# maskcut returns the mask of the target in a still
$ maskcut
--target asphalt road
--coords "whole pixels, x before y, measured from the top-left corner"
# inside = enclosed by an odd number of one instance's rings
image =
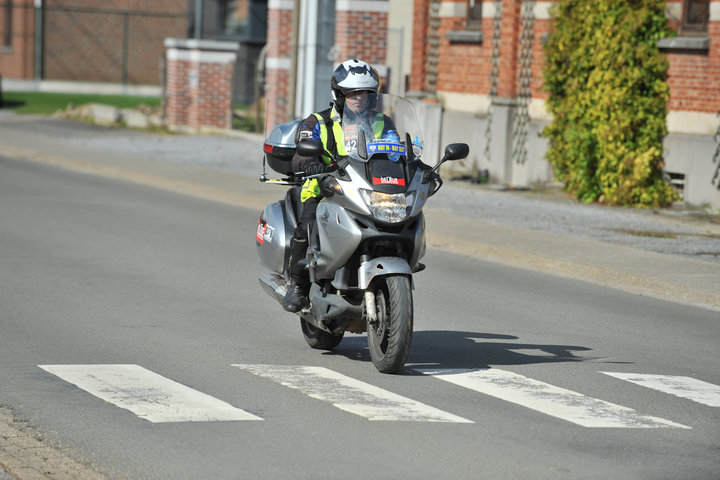
[[[430,249],[426,257],[427,270],[415,276],[416,333],[408,366],[402,375],[390,376],[375,372],[363,336],[349,335],[333,354],[310,350],[302,338],[297,319],[284,311],[259,288],[253,241],[258,212],[21,161],[0,156],[0,405],[41,434],[44,441],[112,478],[564,478],[716,479],[720,466],[720,408],[677,395],[693,393],[685,383],[673,394],[658,390],[658,377],[651,386],[631,382],[621,374],[649,375],[700,380],[715,402],[720,382],[720,328],[716,311],[669,303],[577,281],[498,265]],[[212,398],[231,419],[202,421],[157,421],[116,405],[141,398],[145,405],[168,405],[170,417],[185,412],[158,383],[143,388],[140,381],[156,382],[159,377]],[[66,366],[77,365],[84,380],[101,384],[98,395],[77,386]],[[116,389],[112,402],[97,397]],[[121,376],[132,383],[112,387]]]
[[[447,180],[441,194],[434,196],[427,207],[451,212],[461,212],[463,216],[495,225],[519,227],[570,237],[595,240],[666,254],[678,255],[720,264],[720,228],[716,211],[714,218],[702,209],[690,209],[681,203],[670,209],[655,210],[622,208],[580,203],[555,190],[506,191],[498,190],[498,185],[479,186],[460,181]],[[253,193],[272,191],[272,187],[265,186],[256,181],[262,169],[262,136],[234,131],[232,135],[155,135],[142,131],[104,127],[42,116],[18,115],[0,109],[0,144],[4,150],[37,160],[56,162],[59,157],[65,157],[61,164],[75,168],[104,166],[117,170],[147,169],[158,162],[242,175],[253,181]],[[268,168],[267,172],[270,177],[277,175]]]

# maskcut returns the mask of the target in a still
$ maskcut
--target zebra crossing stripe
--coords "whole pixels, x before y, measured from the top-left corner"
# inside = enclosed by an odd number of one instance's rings
[[[43,369],[107,402],[128,410],[140,417],[154,423],[259,420],[263,419],[220,400],[164,377],[137,365],[38,365]]]
[[[322,367],[233,364],[233,366],[239,368],[297,390],[313,398],[327,402],[344,411],[375,421],[407,421],[430,422],[473,423],[474,422],[352,378]]]
[[[649,388],[690,400],[713,407],[720,407],[720,386],[708,383],[694,378],[683,376],[656,375],[648,374],[625,373],[613,372],[599,372],[604,374]]]
[[[587,396],[510,372],[497,369],[470,370],[466,369],[413,369],[419,372],[445,381],[562,419],[584,427],[595,428],[691,428],[686,426],[656,417],[641,415],[632,409]]]

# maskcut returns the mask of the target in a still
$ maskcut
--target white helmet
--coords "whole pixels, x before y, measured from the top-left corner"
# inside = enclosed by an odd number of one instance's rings
[[[369,91],[377,94],[379,90],[379,76],[375,68],[363,61],[354,59],[341,63],[335,70],[332,76],[331,81],[332,98],[337,111],[342,115],[345,101],[345,96],[353,92],[362,91]]]

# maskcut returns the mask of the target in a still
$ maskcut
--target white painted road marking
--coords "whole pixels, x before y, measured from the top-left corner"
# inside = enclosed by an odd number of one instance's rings
[[[508,351],[519,354],[534,357],[539,357],[558,358],[558,355],[555,353],[544,351],[540,349],[507,349]]]
[[[587,396],[526,377],[512,372],[495,369],[472,370],[464,369],[413,369],[419,372],[479,392],[535,410],[585,427],[600,428],[661,428],[665,427],[686,428],[690,427],[659,418],[641,415],[632,409]]]
[[[137,365],[38,365],[43,369],[116,406],[129,410],[138,416],[154,423],[254,420],[263,419],[215,398],[173,381]]]
[[[688,399],[706,405],[714,407],[720,407],[720,386],[709,383],[689,377],[683,376],[654,375],[648,374],[624,373],[614,372],[599,372],[610,376],[669,394]]]
[[[474,423],[474,422],[352,378],[322,367],[298,366],[250,365],[234,364],[234,366],[251,372],[256,375],[270,379],[283,385],[297,390],[313,398],[328,402],[340,409],[366,418],[373,421],[407,421],[432,422]]]

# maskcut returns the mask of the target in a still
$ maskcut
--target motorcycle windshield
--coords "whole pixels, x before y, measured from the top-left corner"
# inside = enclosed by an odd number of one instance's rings
[[[386,158],[394,162],[416,160],[422,157],[423,142],[418,120],[411,102],[404,98],[388,94],[361,93],[357,95],[346,97],[341,125],[343,131],[345,152],[354,160],[366,162],[373,158]]]

